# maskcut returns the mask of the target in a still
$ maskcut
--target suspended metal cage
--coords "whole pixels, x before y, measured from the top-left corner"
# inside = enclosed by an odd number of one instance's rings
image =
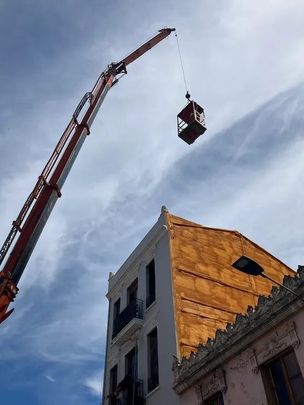
[[[189,102],[186,106],[177,116],[177,120],[178,136],[185,141],[189,145],[193,143],[196,139],[206,131],[205,117],[204,110],[200,105],[190,99]]]

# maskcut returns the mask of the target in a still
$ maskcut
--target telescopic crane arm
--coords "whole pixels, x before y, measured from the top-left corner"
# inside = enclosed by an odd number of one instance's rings
[[[41,174],[33,190],[28,197],[17,218],[13,223],[10,231],[0,251],[0,267],[3,263],[3,267],[0,273],[0,324],[12,313],[13,309],[8,310],[9,304],[14,300],[18,290],[17,286],[33,250],[56,202],[61,195],[61,189],[85,139],[90,133],[90,128],[101,105],[109,89],[117,82],[120,75],[127,73],[126,67],[156,45],[170,34],[175,28],[163,28],[156,35],[133,52],[119,62],[110,64],[99,77],[91,92],[86,93],[78,105],[72,117]],[[87,103],[89,105],[81,120],[79,116]],[[4,260],[9,250],[10,254],[5,262]]]

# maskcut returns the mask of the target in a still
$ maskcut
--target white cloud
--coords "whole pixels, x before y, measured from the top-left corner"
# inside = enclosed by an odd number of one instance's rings
[[[83,381],[83,385],[89,388],[92,394],[96,396],[101,399],[102,393],[102,371],[98,371],[98,372],[87,378]]]
[[[107,29],[100,26],[93,30],[88,29],[88,37],[57,57],[49,56],[47,69],[37,73],[34,81],[31,76],[14,77],[14,88],[18,88],[18,106],[6,105],[0,142],[3,158],[0,163],[0,236],[2,240],[29,192],[83,93],[90,89],[101,69],[133,48],[163,23],[177,27],[190,91],[195,99],[206,108],[208,130],[205,136],[190,148],[176,136],[176,115],[186,102],[174,36],[170,37],[129,68],[128,74],[108,95],[63,189],[63,195],[53,212],[20,283],[21,290],[16,301],[16,312],[1,331],[7,342],[22,330],[23,353],[30,353],[56,366],[60,364],[83,364],[102,357],[107,315],[105,294],[108,272],[117,270],[159,215],[160,205],[174,200],[169,210],[207,225],[237,228],[294,265],[302,258],[302,193],[299,181],[302,172],[303,143],[292,144],[281,156],[274,155],[270,163],[254,173],[239,170],[235,179],[227,173],[218,179],[216,171],[207,179],[192,182],[191,174],[185,173],[168,192],[167,174],[180,157],[190,156],[204,144],[204,153],[195,159],[219,159],[207,154],[217,133],[272,96],[304,79],[303,67],[304,5],[300,0],[287,3],[279,0],[248,2],[240,1],[196,1],[190,2],[178,1],[159,2],[160,7],[141,3],[131,9],[128,1],[118,12],[126,14],[125,19]],[[261,136],[258,118],[252,128],[245,129],[234,159],[236,163],[247,154],[251,136]],[[87,378],[83,383],[100,397],[101,373]],[[251,181],[236,193],[234,188],[243,183],[246,175]],[[20,352],[8,349],[5,356],[19,356]],[[291,118],[285,115],[282,124],[287,129]],[[165,184],[160,196],[158,184]],[[273,178],[280,179],[273,188]],[[273,114],[279,106],[275,104]]]
[[[44,375],[45,378],[49,381],[53,383],[57,381],[50,375]]]

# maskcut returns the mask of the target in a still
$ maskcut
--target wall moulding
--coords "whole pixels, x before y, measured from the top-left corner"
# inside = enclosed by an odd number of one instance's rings
[[[267,339],[265,344],[261,350],[256,352],[258,366],[266,362],[281,352],[289,348],[289,347],[298,348],[300,344],[300,341],[297,334],[295,322],[291,321],[287,321],[278,327]]]
[[[232,366],[229,368],[232,370],[237,370],[241,372],[245,371],[243,370],[249,367],[254,373],[258,373],[258,364],[255,351],[253,348],[249,348],[241,352],[234,361]]]
[[[203,405],[204,401],[206,400],[218,392],[226,392],[227,386],[225,376],[225,370],[217,369],[210,375],[204,378],[203,382],[195,386],[195,390],[197,395],[198,401],[198,405]]]

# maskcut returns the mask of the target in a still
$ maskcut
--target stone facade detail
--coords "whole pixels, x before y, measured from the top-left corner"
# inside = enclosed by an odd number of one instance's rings
[[[235,323],[228,323],[225,330],[217,330],[214,340],[209,338],[206,344],[200,344],[196,352],[191,354],[190,358],[183,358],[179,361],[175,360],[173,367],[175,381],[174,388],[177,393],[181,393],[196,381],[206,379],[212,370],[216,370],[229,357],[229,353],[239,355],[237,361],[229,368],[241,370],[249,366],[253,373],[257,374],[261,365],[289,347],[298,348],[300,341],[297,334],[295,322],[287,321],[288,316],[303,307],[303,303],[283,287],[273,287],[270,297],[260,296],[256,307],[249,307],[245,315],[237,315]],[[304,266],[299,266],[297,274],[293,276],[285,276],[284,285],[300,296],[304,296]],[[251,348],[251,343],[273,328],[274,331],[267,340],[264,346],[256,351]]]
[[[237,357],[237,359],[232,367],[231,365],[230,369],[233,370],[237,370],[241,372],[249,367],[255,373],[256,373],[260,370],[258,370],[258,365],[255,350],[251,349],[253,348],[249,348],[245,350]]]
[[[300,341],[297,335],[295,326],[294,322],[288,321],[290,322],[286,322],[278,328],[275,331],[270,337],[267,342],[265,346],[262,351],[256,354],[257,358],[258,366],[264,363],[286,349],[290,347],[298,348]]]
[[[204,401],[205,400],[209,398],[218,392],[226,392],[227,388],[225,377],[225,372],[222,370],[218,369],[208,377],[205,380],[203,384],[196,385],[195,389],[198,399],[198,405],[203,405]]]

